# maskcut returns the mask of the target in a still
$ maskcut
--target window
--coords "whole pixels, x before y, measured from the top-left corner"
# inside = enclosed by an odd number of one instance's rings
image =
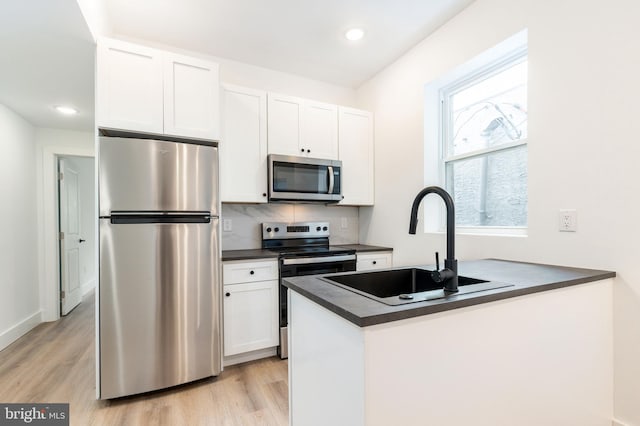
[[[527,224],[527,52],[525,47],[489,63],[440,88],[440,141],[441,163],[445,186],[454,199],[456,208],[456,226],[463,227],[525,228]]]

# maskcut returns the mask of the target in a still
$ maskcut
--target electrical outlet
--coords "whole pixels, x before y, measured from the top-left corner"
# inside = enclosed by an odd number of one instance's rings
[[[348,227],[348,219],[346,217],[342,217],[341,220],[341,229],[347,229]]]
[[[223,219],[223,231],[226,232],[231,232],[232,230],[232,220],[230,219]]]
[[[559,215],[559,231],[564,232],[577,232],[577,211],[574,209],[566,209],[564,210],[560,210]]]

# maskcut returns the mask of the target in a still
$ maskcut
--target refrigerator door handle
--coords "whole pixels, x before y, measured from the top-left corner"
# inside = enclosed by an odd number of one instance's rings
[[[137,216],[141,215],[154,216],[198,216],[211,215],[209,211],[148,211],[150,210],[145,211],[139,210],[141,211],[111,211],[110,216]]]
[[[110,219],[110,224],[175,224],[188,223],[197,224],[199,223],[206,224],[210,223],[212,219],[210,215],[173,215],[169,216],[159,215],[113,215]]]

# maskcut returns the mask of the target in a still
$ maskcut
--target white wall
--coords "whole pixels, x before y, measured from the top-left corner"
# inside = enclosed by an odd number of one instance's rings
[[[111,32],[111,27],[107,18],[107,0],[76,0],[79,7],[94,40],[100,36]]]
[[[96,283],[95,270],[96,241],[95,237],[96,229],[95,190],[95,158],[83,157],[62,156],[67,165],[71,166],[78,172],[79,180],[80,232],[80,238],[85,240],[80,246],[80,281],[83,295],[87,293],[94,288]]]
[[[523,29],[528,28],[529,50],[529,187],[528,236],[524,238],[511,237],[457,236],[457,258],[462,259],[492,257],[616,270],[618,274],[615,284],[615,416],[630,425],[640,425],[640,272],[637,247],[640,231],[637,224],[640,188],[640,122],[636,103],[640,96],[640,26],[640,3],[634,0],[616,0],[608,3],[573,0],[542,2],[534,0],[478,0],[358,90],[359,106],[375,112],[376,166],[376,207],[360,209],[360,242],[394,246],[395,264],[422,264],[432,262],[434,250],[444,251],[444,235],[424,234],[411,236],[407,234],[411,201],[424,185],[423,144],[424,85]],[[575,208],[578,212],[578,232],[561,234],[557,229],[558,210],[562,208]],[[439,203],[437,197],[430,197],[429,203]]]
[[[43,321],[52,321],[57,319],[59,315],[59,292],[57,238],[56,165],[57,155],[70,155],[90,157],[94,156],[95,144],[94,133],[88,132],[54,129],[38,128],[35,135],[36,139],[37,200],[38,204],[38,249],[40,256],[39,269],[39,275],[42,315]]]
[[[221,58],[212,58],[220,63],[220,78],[221,82],[229,83],[289,95],[312,99],[318,101],[337,104],[345,106],[355,106],[356,93],[354,89],[327,83],[294,75]]]
[[[34,128],[26,121],[0,103],[0,145],[2,153],[0,157],[0,192],[2,199],[0,211],[0,305],[0,350],[25,333],[40,322],[39,294],[37,268],[38,261],[36,215],[36,178]]]

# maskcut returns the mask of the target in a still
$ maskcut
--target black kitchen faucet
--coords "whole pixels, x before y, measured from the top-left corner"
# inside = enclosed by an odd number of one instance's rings
[[[452,198],[449,193],[442,188],[437,186],[431,186],[423,189],[419,192],[413,202],[410,220],[409,234],[416,234],[418,218],[418,211],[420,203],[427,194],[434,193],[440,196],[443,200],[446,206],[447,216],[447,228],[446,232],[447,244],[447,255],[444,264],[444,269],[439,271],[439,257],[436,251],[436,270],[431,273],[432,279],[438,283],[444,283],[444,291],[451,293],[458,292],[458,274],[457,261],[455,258],[455,218],[454,203]]]

